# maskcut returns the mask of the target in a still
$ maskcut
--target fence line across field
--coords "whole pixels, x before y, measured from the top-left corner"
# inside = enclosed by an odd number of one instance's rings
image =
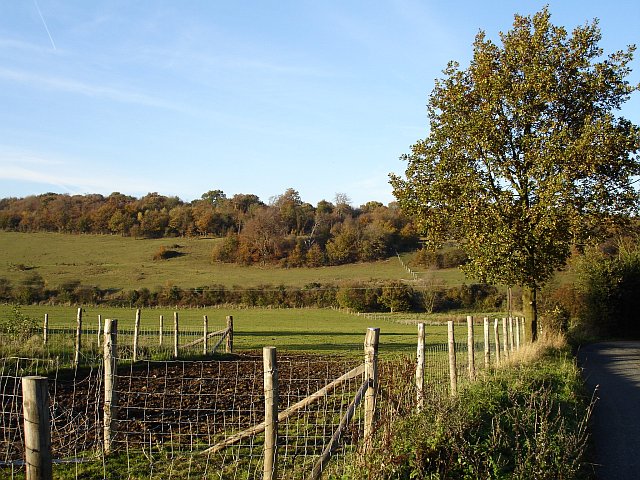
[[[191,351],[198,345],[203,355],[215,354],[221,345],[225,341],[225,353],[233,353],[233,316],[226,316],[226,327],[217,331],[209,332],[207,315],[203,315],[203,330],[184,330],[179,327],[179,319],[178,312],[174,312],[173,330],[164,330],[164,317],[160,314],[158,330],[151,327],[141,327],[141,310],[137,309],[135,317],[134,326],[128,329],[121,328],[119,332],[121,337],[128,336],[132,339],[127,342],[122,340],[121,344],[131,345],[131,361],[137,361],[141,348],[163,349],[164,337],[172,337],[173,341],[172,346],[174,358],[180,358],[180,351]],[[70,335],[74,333],[74,350],[73,365],[78,366],[82,359],[91,358],[91,349],[94,354],[99,354],[100,348],[102,325],[102,316],[98,315],[96,328],[87,326],[87,322],[82,320],[82,308],[78,308],[76,327],[49,327],[49,315],[45,313],[42,333],[43,343],[45,347],[55,342],[57,335],[70,340]],[[83,352],[83,337],[94,340],[84,349],[90,352]],[[180,344],[180,339],[184,337],[199,337],[185,344]],[[208,348],[210,339],[212,348]]]
[[[145,330],[134,327],[132,332],[119,330],[115,320],[105,319],[100,360],[95,368],[63,370],[53,361],[39,363],[26,359],[2,359],[0,366],[0,399],[2,406],[0,471],[18,473],[25,459],[28,466],[42,456],[43,465],[29,471],[46,471],[47,454],[27,458],[27,439],[40,434],[26,433],[26,417],[21,406],[41,402],[25,397],[23,377],[48,370],[50,427],[38,445],[46,445],[46,434],[50,434],[54,472],[65,458],[75,462],[101,462],[110,455],[139,455],[156,466],[170,448],[170,465],[188,461],[194,477],[214,472],[228,472],[231,479],[240,471],[248,477],[279,478],[278,472],[285,472],[293,478],[318,478],[329,470],[336,474],[365,456],[377,429],[391,412],[420,410],[429,398],[445,394],[456,395],[462,383],[475,380],[481,370],[501,363],[524,343],[524,318],[502,318],[502,328],[510,333],[499,338],[499,319],[495,319],[492,340],[489,318],[483,319],[483,335],[476,335],[474,327],[481,325],[468,316],[466,342],[456,342],[454,321],[448,322],[449,340],[447,344],[427,344],[424,324],[418,324],[416,357],[378,363],[378,329],[369,329],[365,340],[364,363],[354,364],[353,358],[289,357],[278,358],[275,348],[265,349],[262,359],[245,357],[224,361],[156,361],[140,359],[136,352],[144,347]],[[232,318],[225,329],[209,333],[206,315],[200,337],[181,348],[203,349],[213,337],[232,348],[233,334]],[[137,359],[118,357],[124,348],[120,339],[132,336],[139,340],[129,343]],[[79,335],[96,339],[93,332],[78,328]],[[55,337],[54,329],[45,330],[48,341]]]

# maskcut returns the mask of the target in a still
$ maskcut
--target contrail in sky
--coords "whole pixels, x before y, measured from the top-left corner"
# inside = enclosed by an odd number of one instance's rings
[[[48,28],[44,18],[38,5],[37,0],[33,0],[41,19],[45,29],[48,35],[54,50],[57,50],[54,41]]]

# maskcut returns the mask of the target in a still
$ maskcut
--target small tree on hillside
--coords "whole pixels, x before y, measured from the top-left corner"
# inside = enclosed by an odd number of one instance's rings
[[[547,8],[531,17],[516,15],[512,31],[500,35],[501,47],[480,32],[475,39],[471,64],[465,71],[452,61],[444,71],[444,78],[437,81],[428,103],[430,131],[426,139],[416,143],[404,158],[408,163],[405,179],[391,175],[394,192],[404,210],[416,216],[419,227],[427,236],[430,247],[436,247],[447,239],[459,239],[470,260],[463,268],[467,273],[486,281],[523,286],[523,303],[535,340],[537,332],[536,292],[568,258],[573,244],[596,238],[600,232],[636,211],[639,196],[632,184],[632,177],[640,173],[639,157],[640,137],[638,126],[613,115],[638,87],[627,82],[634,45],[603,58],[597,21],[576,28],[570,36],[564,28],[552,25]]]
[[[401,282],[400,281],[387,283],[382,287],[380,296],[378,300],[380,304],[381,304],[389,309],[391,313],[396,312],[408,311],[412,308],[413,291],[409,286]]]

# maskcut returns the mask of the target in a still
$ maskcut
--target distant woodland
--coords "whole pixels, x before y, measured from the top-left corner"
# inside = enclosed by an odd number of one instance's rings
[[[315,206],[302,201],[297,190],[289,189],[265,203],[254,194],[236,194],[229,198],[220,190],[209,191],[196,201],[185,202],[176,197],[164,196],[154,192],[139,199],[116,192],[108,196],[96,194],[74,195],[50,193],[22,198],[0,198],[0,229],[8,231],[29,232],[44,231],[64,233],[109,234],[147,238],[193,236],[212,236],[225,238],[213,250],[211,258],[215,261],[244,264],[274,264],[291,267],[334,265],[381,259],[397,252],[416,249],[418,245],[418,237],[411,222],[394,202],[388,205],[373,201],[356,208],[352,207],[346,194],[337,194],[333,202],[322,200]]]

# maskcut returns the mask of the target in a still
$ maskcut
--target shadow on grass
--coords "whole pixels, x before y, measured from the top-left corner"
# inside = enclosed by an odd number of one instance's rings
[[[259,349],[260,345],[255,345],[258,338],[264,338],[265,346],[274,346],[284,351],[314,353],[328,353],[362,355],[363,349],[364,335],[360,333],[332,332],[311,332],[279,330],[269,331],[245,332],[237,334],[236,338],[242,337],[254,344],[247,346],[249,350]],[[410,353],[415,350],[416,344],[411,334],[401,333],[389,333],[380,336],[379,354],[392,353]]]
[[[235,332],[234,337],[278,336],[286,337],[305,336],[341,337],[348,337],[361,338],[364,342],[365,333],[341,332],[313,332],[297,330],[263,330],[265,331],[239,332]],[[401,336],[416,336],[410,333],[380,333],[381,342],[384,337]]]

